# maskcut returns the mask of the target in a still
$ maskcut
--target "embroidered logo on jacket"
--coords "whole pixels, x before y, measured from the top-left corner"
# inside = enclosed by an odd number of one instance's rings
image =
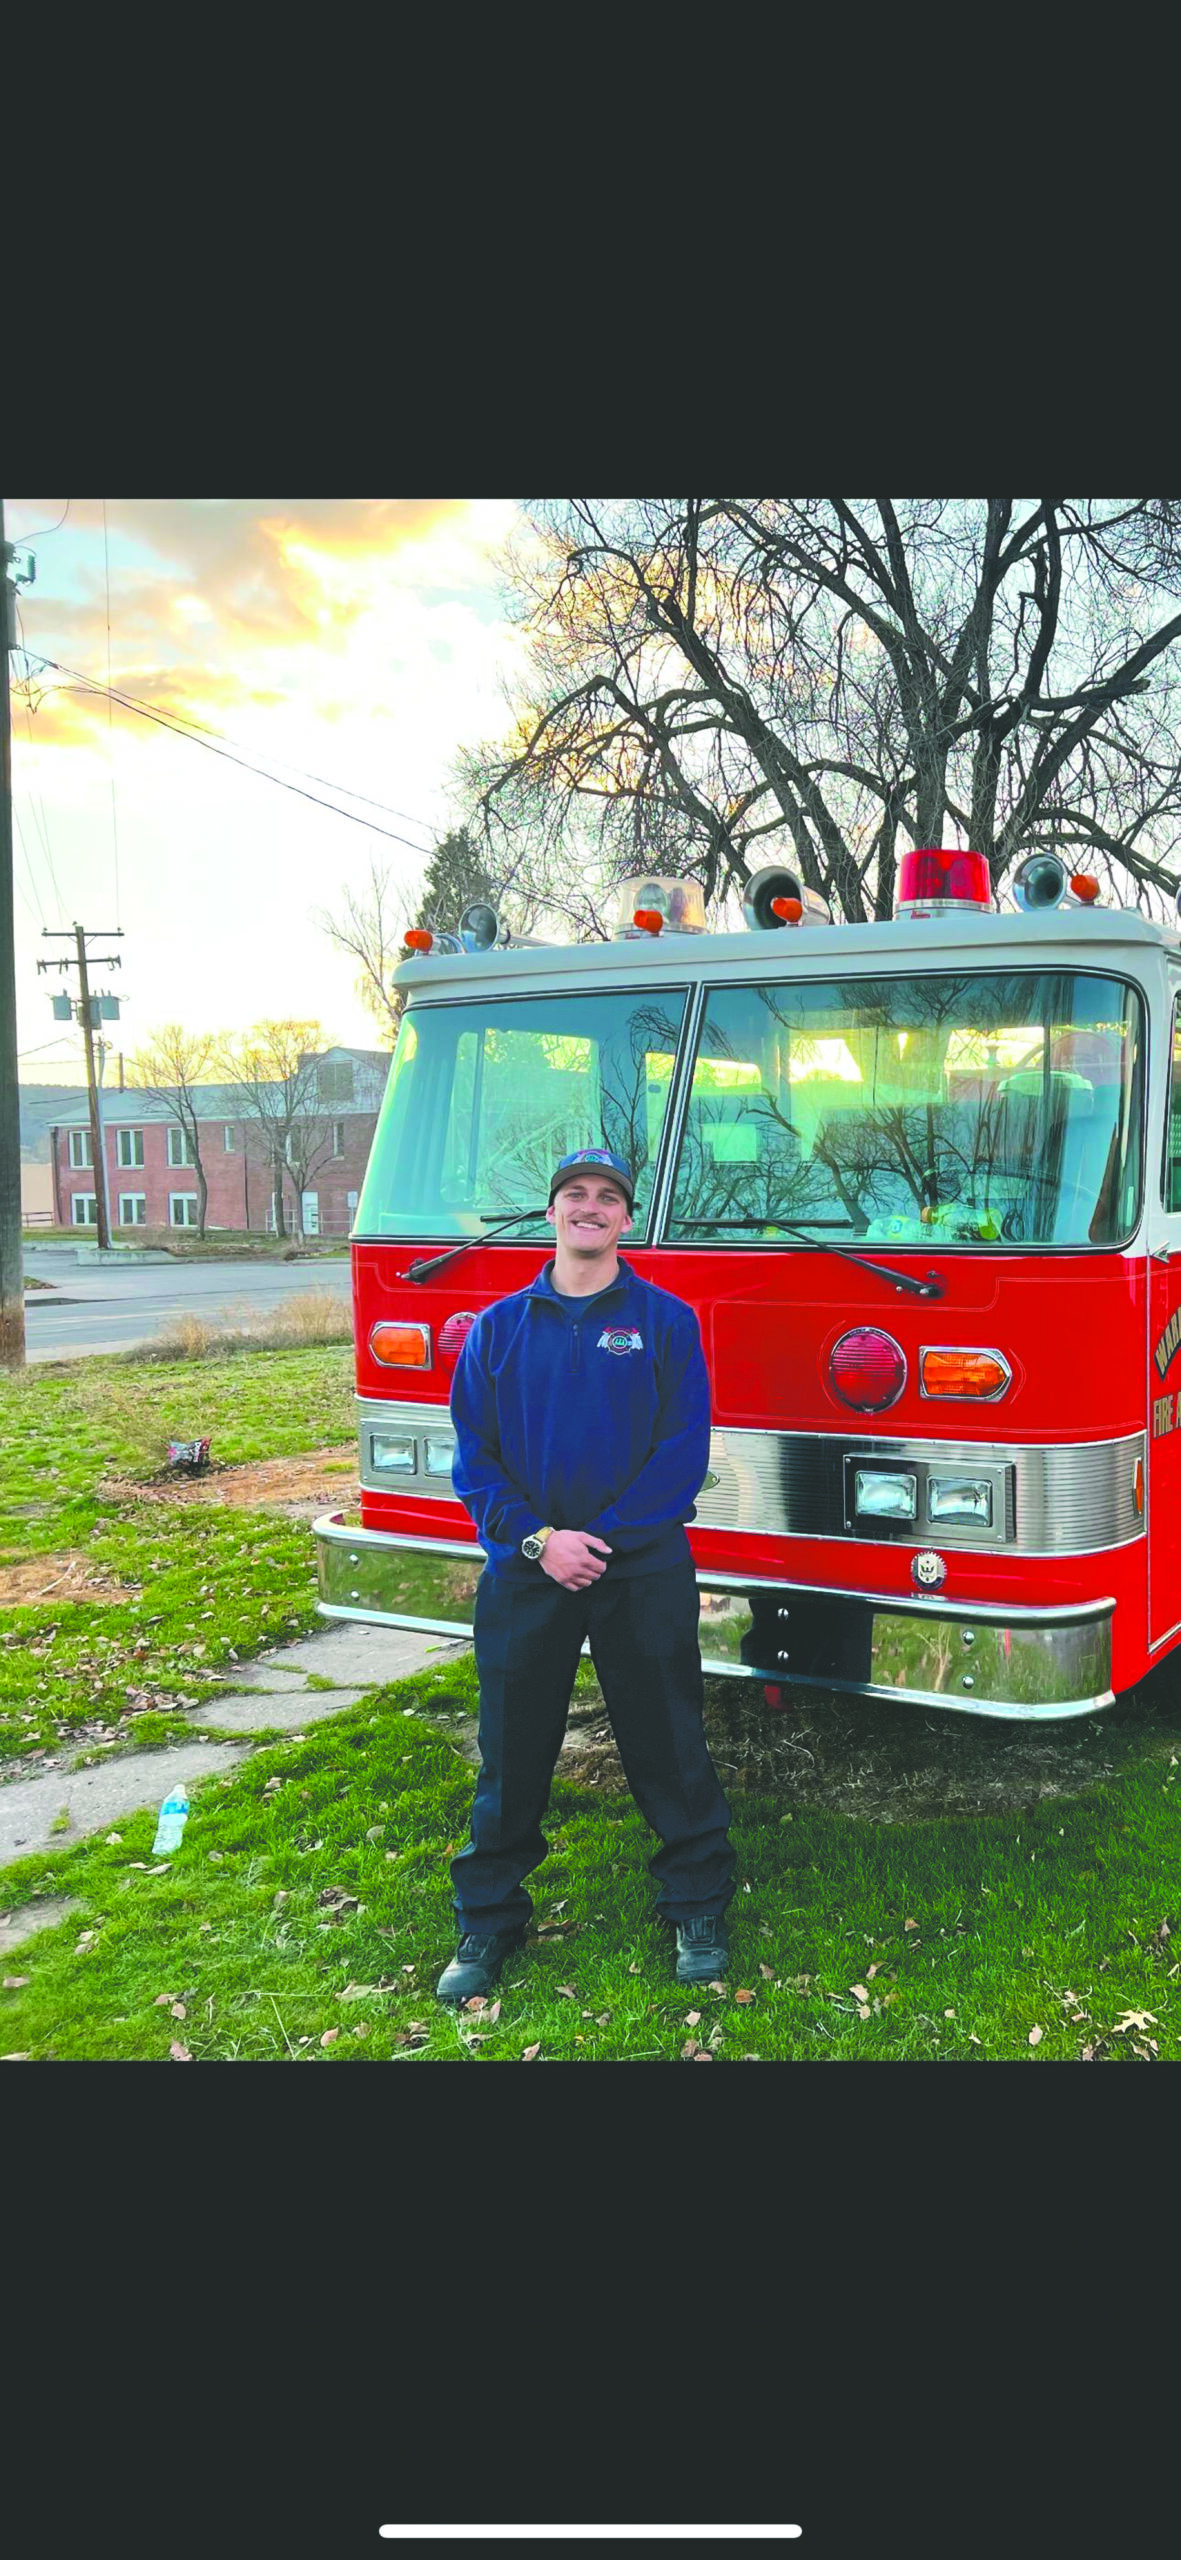
[[[600,1336],[596,1347],[605,1349],[614,1354],[624,1354],[635,1351],[641,1351],[644,1347],[641,1333],[637,1330],[622,1331],[604,1330]]]

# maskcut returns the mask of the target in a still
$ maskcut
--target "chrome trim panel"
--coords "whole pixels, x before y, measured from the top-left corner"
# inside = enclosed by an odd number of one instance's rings
[[[902,1461],[920,1468],[1012,1469],[1012,1523],[983,1541],[977,1532],[939,1527],[938,1546],[1032,1555],[1086,1553],[1127,1543],[1144,1534],[1144,1519],[1134,1506],[1135,1463],[1145,1457],[1145,1433],[1134,1433],[1117,1440],[1050,1446],[848,1435],[839,1429],[824,1433],[759,1431],[721,1426],[711,1435],[711,1467],[718,1485],[697,1497],[696,1524],[751,1533],[843,1539],[853,1535],[845,1521],[844,1468],[846,1457],[870,1467],[875,1461]],[[915,1543],[923,1544],[928,1524],[919,1521]],[[865,1527],[855,1533],[865,1543]]]
[[[947,1549],[1054,1555],[1094,1552],[1133,1541],[1144,1534],[1144,1517],[1134,1506],[1135,1463],[1146,1458],[1145,1433],[1135,1433],[1118,1440],[1049,1446],[850,1435],[839,1427],[830,1432],[775,1432],[720,1426],[711,1432],[710,1471],[716,1480],[696,1498],[696,1525],[755,1534],[896,1543],[899,1534]],[[449,1477],[427,1476],[422,1440],[453,1438],[447,1407],[358,1396],[361,1484],[371,1490],[390,1490],[392,1475],[371,1465],[371,1430],[412,1432],[416,1438],[416,1471],[397,1474],[397,1486],[420,1497],[453,1499]],[[845,1513],[845,1471],[848,1460],[868,1467],[879,1461],[903,1462],[919,1470],[921,1515],[914,1523],[882,1522],[849,1527]],[[1005,1514],[990,1533],[926,1522],[924,1481],[930,1468],[990,1472],[1005,1492]]]
[[[1110,1705],[1112,1598],[1041,1610],[944,1604],[700,1573],[702,1662],[707,1673],[927,1705],[1008,1720],[1062,1720]],[[470,1545],[358,1529],[334,1513],[314,1522],[320,1589],[319,1610],[328,1618],[397,1625],[452,1636],[470,1636],[475,1592],[485,1558]]]

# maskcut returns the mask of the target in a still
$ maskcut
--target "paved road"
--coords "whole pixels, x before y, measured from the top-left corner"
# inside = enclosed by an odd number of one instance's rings
[[[26,1298],[26,1355],[29,1363],[66,1359],[106,1350],[125,1349],[157,1337],[178,1313],[189,1310],[212,1322],[240,1323],[281,1306],[292,1294],[328,1290],[350,1301],[348,1252],[303,1263],[213,1261],[105,1267],[72,1264],[32,1249],[25,1254],[26,1277],[45,1278],[53,1289],[31,1291]]]

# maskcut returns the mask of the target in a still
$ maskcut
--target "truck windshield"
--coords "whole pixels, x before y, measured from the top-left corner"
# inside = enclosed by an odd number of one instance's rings
[[[636,1179],[634,1238],[641,1241],[649,1218],[652,1182],[684,1011],[685,989],[605,994],[565,991],[506,1000],[417,1006],[404,1015],[353,1230],[355,1235],[462,1239],[518,1208],[545,1207],[552,1170],[561,1156],[583,1146],[603,1146],[630,1163]],[[507,1241],[536,1239],[549,1233],[543,1218],[514,1228]]]
[[[708,997],[675,1182],[669,1240],[707,1244],[728,1241],[776,1241],[775,1219],[789,1221],[823,1239],[864,1239],[887,1246],[1113,1246],[1130,1237],[1139,1215],[1144,1038],[1142,999],[1134,988],[1111,977],[1059,970],[794,983],[713,990]]]

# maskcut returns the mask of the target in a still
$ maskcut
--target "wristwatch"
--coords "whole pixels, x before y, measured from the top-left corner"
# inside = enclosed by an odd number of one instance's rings
[[[545,1544],[553,1532],[552,1527],[546,1526],[527,1536],[521,1541],[521,1554],[530,1561],[537,1560],[541,1557]]]

